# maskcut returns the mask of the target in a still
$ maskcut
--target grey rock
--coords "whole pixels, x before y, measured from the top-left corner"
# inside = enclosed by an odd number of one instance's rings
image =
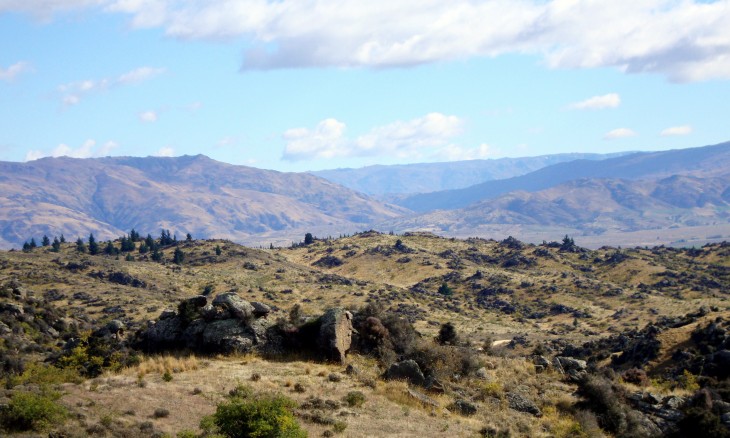
[[[208,304],[200,309],[200,313],[201,317],[207,321],[220,320],[227,319],[231,318],[231,314],[227,308],[213,306],[212,304]]]
[[[188,348],[195,349],[204,349],[203,333],[205,329],[206,325],[205,321],[201,319],[196,320],[191,322],[185,329],[181,336],[182,340]]]
[[[264,318],[263,318],[252,321],[249,325],[249,328],[257,345],[263,344],[267,341],[268,337],[269,330],[275,323]]]
[[[424,387],[429,391],[442,394],[445,393],[446,389],[442,382],[432,376],[429,376],[424,383]]]
[[[730,368],[730,350],[720,350],[715,353],[712,358],[712,362],[719,367],[723,369],[727,369]]]
[[[181,319],[175,316],[159,320],[149,327],[145,333],[146,338],[149,346],[155,349],[164,346],[173,346],[178,344],[183,331],[183,325]]]
[[[720,400],[714,400],[713,403],[713,409],[717,410],[721,413],[726,413],[730,412],[730,403]]]
[[[587,369],[587,365],[586,361],[575,359],[571,357],[558,357],[557,359],[563,369],[567,372],[572,370],[579,371],[584,371]]]
[[[656,408],[649,412],[661,418],[666,420],[675,422],[681,420],[683,416],[682,412],[674,409],[668,409]]]
[[[685,398],[678,396],[668,396],[663,399],[662,404],[666,407],[670,409],[674,409],[676,410],[680,409],[685,402]]]
[[[541,373],[545,372],[546,368],[542,365],[535,365],[535,371],[537,374],[541,374]]]
[[[450,411],[458,413],[464,416],[469,416],[473,415],[477,413],[477,408],[474,404],[462,399],[458,399],[451,405],[448,408]]]
[[[214,321],[206,325],[203,331],[202,336],[203,347],[208,350],[228,353],[237,352],[249,352],[252,348],[255,342],[252,334],[244,324],[237,319],[229,319],[227,320]]]
[[[529,413],[537,417],[541,417],[542,413],[538,406],[530,399],[523,395],[518,393],[513,392],[509,392],[505,394],[510,408],[517,411]]]
[[[4,323],[5,322],[0,321],[0,335],[5,335],[11,333],[12,333],[12,329]]]
[[[730,426],[730,413],[726,413],[721,416],[721,420],[724,425],[729,426]]]
[[[552,361],[552,365],[556,372],[557,372],[564,375],[565,371],[558,358],[556,357],[554,357]]]
[[[0,313],[7,313],[13,316],[19,316],[24,314],[24,310],[22,306],[14,303],[0,303]]]
[[[321,324],[319,333],[318,344],[320,348],[328,358],[344,363],[346,355],[351,346],[353,329],[352,322],[352,314],[341,308],[333,308],[327,310],[320,319]]]
[[[423,386],[425,382],[425,378],[417,363],[414,360],[410,359],[392,364],[384,374],[384,378],[387,380],[405,380],[415,385]]]
[[[659,396],[650,392],[646,392],[643,397],[643,401],[644,401],[652,405],[656,405],[661,403],[663,399]]]
[[[158,319],[163,320],[173,318],[177,316],[177,312],[171,309],[166,309],[161,312],[161,313]]]
[[[486,368],[485,367],[481,367],[475,372],[475,376],[481,379],[486,380],[488,377],[488,372]]]
[[[406,393],[414,399],[420,402],[425,405],[434,407],[438,407],[439,405],[437,401],[431,398],[426,395],[412,389],[407,388]]]
[[[541,366],[545,369],[551,368],[550,367],[550,362],[546,357],[542,356],[535,356],[533,359],[533,364],[537,366]]]
[[[257,318],[261,317],[265,317],[269,315],[272,311],[271,307],[264,303],[254,301],[250,303],[253,306],[254,310],[254,314]]]
[[[217,306],[225,308],[234,316],[242,321],[247,322],[251,321],[254,317],[254,307],[249,302],[242,299],[234,291],[216,296],[213,302],[213,306]]]

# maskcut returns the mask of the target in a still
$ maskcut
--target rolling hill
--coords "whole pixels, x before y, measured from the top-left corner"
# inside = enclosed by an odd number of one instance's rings
[[[726,173],[730,167],[730,141],[716,145],[694,148],[656,152],[641,152],[599,161],[578,160],[552,165],[524,175],[511,178],[486,182],[462,189],[412,195],[395,201],[399,205],[417,212],[425,212],[437,210],[459,209],[480,201],[494,198],[511,192],[520,191],[533,192],[550,188],[569,181],[585,178],[653,179],[675,175],[691,175],[701,177],[709,177]]]
[[[582,159],[587,160],[601,160],[627,154],[623,153],[607,154],[567,153],[532,157],[488,159],[433,163],[421,163],[401,165],[377,165],[354,169],[350,168],[316,171],[311,173],[357,191],[373,195],[424,193],[463,188],[488,181],[516,177],[554,164]]]
[[[190,233],[196,236],[226,238],[241,241],[252,234],[311,226],[326,226],[334,230],[356,226],[401,215],[405,210],[399,207],[383,204],[364,195],[309,174],[284,173],[222,163],[200,155],[172,158],[153,157],[141,158],[123,157],[92,159],[46,158],[25,163],[0,162],[0,247],[19,246],[32,236],[65,234],[68,239],[94,232],[102,240],[117,237],[133,228],[148,231],[166,228],[180,236]]]

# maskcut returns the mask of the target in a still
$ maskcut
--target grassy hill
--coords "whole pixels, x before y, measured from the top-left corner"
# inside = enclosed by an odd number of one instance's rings
[[[4,332],[1,347],[7,405],[22,393],[38,393],[48,383],[60,397],[58,401],[73,417],[47,427],[70,435],[147,436],[156,433],[201,434],[200,420],[228,400],[228,391],[244,384],[255,394],[281,393],[294,401],[296,419],[311,436],[338,431],[345,436],[513,436],[601,436],[603,430],[620,435],[622,430],[608,424],[594,397],[614,397],[622,415],[642,416],[658,430],[659,418],[620,394],[652,393],[662,398],[692,399],[696,384],[715,388],[719,384],[688,363],[693,382],[678,379],[679,351],[695,348],[695,360],[709,340],[694,333],[714,321],[727,321],[730,316],[726,293],[730,290],[730,247],[723,242],[698,249],[649,248],[585,250],[568,239],[534,246],[514,240],[448,239],[425,233],[394,235],[366,232],[289,248],[251,249],[223,240],[196,240],[162,248],[163,261],[152,261],[149,254],[90,255],[76,252],[75,245],[65,243],[57,253],[45,248],[0,252],[0,331]],[[454,360],[469,360],[471,372],[439,374],[440,391],[381,379],[388,364],[366,352],[352,351],[347,361],[356,370],[292,353],[275,357],[254,356],[146,355],[130,350],[135,358],[93,379],[55,379],[30,365],[62,355],[66,344],[116,320],[123,324],[125,340],[183,299],[204,293],[211,296],[233,291],[244,299],[271,305],[273,321],[287,319],[296,304],[304,316],[318,316],[326,309],[338,305],[360,313],[366,304],[378,304],[385,315],[414,325],[419,353],[447,371]],[[592,372],[579,381],[532,361],[534,352],[550,357],[564,355],[587,359]],[[656,380],[647,387],[616,378],[609,380],[595,369],[609,365],[615,377],[635,366]],[[459,344],[440,346],[434,340],[447,322],[455,326]],[[364,395],[364,405],[349,404],[347,395],[356,391]],[[182,264],[171,263],[176,249],[185,254]],[[526,399],[540,409],[540,416],[524,404]],[[657,338],[658,350],[645,351]]]

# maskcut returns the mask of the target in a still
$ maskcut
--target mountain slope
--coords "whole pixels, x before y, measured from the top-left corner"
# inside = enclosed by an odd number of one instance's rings
[[[488,224],[511,224],[570,227],[600,233],[610,230],[623,232],[639,230],[687,226],[730,224],[730,175],[706,178],[676,175],[667,178],[651,180],[595,179],[581,179],[536,192],[517,191],[489,200],[476,203],[462,209],[429,213],[405,219],[397,219],[389,223],[394,229],[438,229],[451,233],[467,232]]]
[[[405,211],[401,208],[383,204],[358,193],[312,175],[277,172],[221,163],[200,155],[171,158],[132,158],[128,157],[93,159],[47,158],[26,163],[0,163],[0,247],[17,246],[32,236],[65,234],[70,239],[93,232],[103,239],[117,237],[132,228],[151,232],[166,227],[181,237],[189,232],[197,236],[242,239],[254,233],[308,226],[328,225],[334,227],[368,223],[398,216]]]
[[[418,212],[424,212],[442,209],[458,209],[479,201],[494,198],[507,193],[521,190],[531,192],[542,190],[573,180],[584,178],[603,178],[644,179],[664,177],[675,175],[691,175],[706,177],[722,174],[730,170],[730,141],[718,145],[658,152],[642,152],[600,161],[578,160],[549,166],[528,174],[503,180],[490,181],[463,189],[413,195],[397,201],[399,205]]]
[[[354,169],[350,168],[315,171],[311,173],[357,191],[373,195],[423,193],[463,188],[488,181],[509,178],[529,173],[542,168],[559,163],[581,159],[588,160],[601,160],[626,154],[627,153],[602,154],[567,153],[532,157],[488,159],[434,163],[424,163],[400,165],[377,165]]]

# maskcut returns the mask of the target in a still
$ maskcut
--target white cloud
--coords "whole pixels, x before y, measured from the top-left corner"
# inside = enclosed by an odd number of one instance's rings
[[[21,74],[33,70],[28,62],[20,61],[6,68],[0,67],[0,80],[5,81],[11,81]]]
[[[679,126],[667,128],[661,131],[660,136],[676,136],[689,135],[692,131],[692,127],[688,125],[682,125],[684,126]]]
[[[172,147],[166,146],[168,147],[163,147],[158,150],[154,155],[154,156],[159,157],[173,157],[175,153],[174,149]]]
[[[17,0],[0,0],[0,13],[5,12],[16,12],[29,13],[39,19],[46,20],[50,19],[54,13],[96,6],[108,3],[109,0]]]
[[[487,144],[482,144],[475,148],[466,148],[451,144],[442,148],[432,155],[432,158],[448,161],[459,161],[468,160],[483,159],[496,156],[500,152],[495,148]]]
[[[570,104],[568,108],[580,110],[590,110],[612,108],[617,108],[621,102],[620,96],[616,93],[612,93],[604,95],[595,96],[588,99]]]
[[[107,11],[131,14],[133,27],[162,27],[168,35],[184,39],[230,39],[243,36],[254,43],[245,55],[243,69],[263,69],[322,66],[383,68],[513,53],[537,54],[544,58],[547,65],[557,68],[583,68],[614,67],[630,73],[645,72],[661,73],[674,81],[692,81],[730,78],[730,33],[726,31],[730,16],[730,0],[705,1],[677,0],[618,0],[607,2],[592,0],[493,0],[489,1],[455,0],[445,2],[438,0],[280,0],[276,1],[254,0],[190,0],[183,2],[159,0],[108,0]]]
[[[282,159],[293,161],[321,158],[376,156],[385,156],[403,158],[416,158],[428,153],[434,154],[435,150],[447,146],[451,138],[461,133],[463,123],[457,116],[449,116],[438,113],[430,113],[425,116],[407,121],[399,121],[386,125],[373,128],[367,133],[354,139],[349,139],[345,137],[346,124],[332,118],[321,121],[314,129],[298,128],[287,130],[283,135],[286,145]]]
[[[73,148],[64,143],[60,144],[51,151],[31,150],[26,153],[25,161],[30,161],[45,157],[58,157],[65,156],[73,158],[86,158],[108,156],[110,152],[118,146],[117,142],[111,141],[107,142],[99,148],[96,148],[96,140],[90,139],[85,141],[82,145],[77,148]]]
[[[163,68],[141,67],[120,75],[114,78],[105,78],[94,80],[85,80],[59,85],[58,90],[61,95],[61,100],[64,106],[76,105],[80,102],[83,96],[121,86],[136,84],[153,78],[165,72]]]
[[[630,129],[626,128],[618,128],[608,132],[604,135],[604,139],[609,140],[624,138],[636,136],[637,134],[636,132]]]
[[[151,123],[156,122],[158,118],[158,114],[154,111],[150,110],[151,111],[146,111],[139,114],[139,117],[140,121],[147,123]]]

